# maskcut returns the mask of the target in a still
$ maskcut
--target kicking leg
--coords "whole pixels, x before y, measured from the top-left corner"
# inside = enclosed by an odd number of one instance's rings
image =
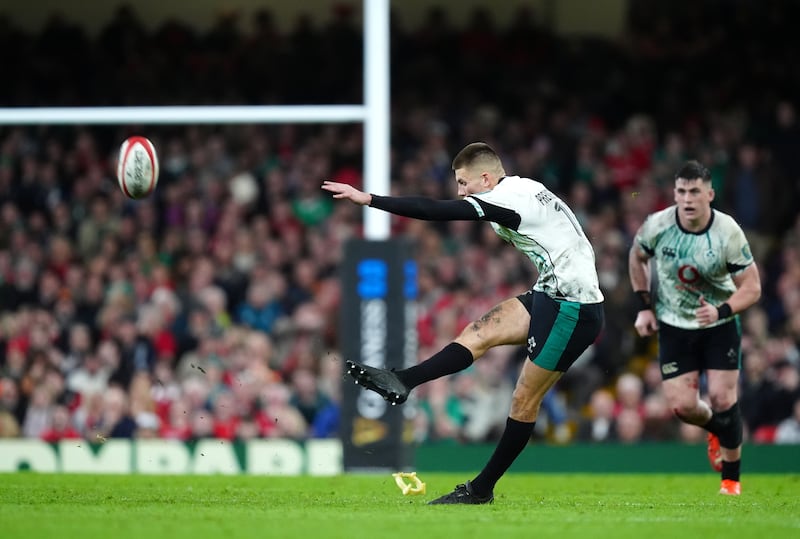
[[[511,298],[496,306],[479,319],[468,325],[454,341],[422,363],[404,370],[394,371],[366,366],[348,360],[346,364],[348,373],[361,385],[382,395],[385,399],[393,404],[400,404],[406,400],[411,389],[425,382],[458,372],[467,368],[491,347],[506,344],[521,344],[525,342],[530,322],[530,315],[520,301],[516,298]]]

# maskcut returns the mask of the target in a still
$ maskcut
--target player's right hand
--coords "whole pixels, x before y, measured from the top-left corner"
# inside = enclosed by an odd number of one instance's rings
[[[658,324],[654,312],[650,309],[645,309],[638,312],[634,326],[639,336],[644,337],[653,335],[654,333],[658,331]]]
[[[359,205],[369,205],[372,200],[372,195],[359,190],[347,184],[325,180],[322,185],[322,189],[333,193],[333,199],[347,199]]]

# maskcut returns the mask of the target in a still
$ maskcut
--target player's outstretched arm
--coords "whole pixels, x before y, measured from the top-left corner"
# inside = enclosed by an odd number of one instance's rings
[[[347,184],[329,181],[325,180],[322,185],[322,189],[333,193],[333,199],[347,199],[358,205],[369,205],[372,200],[372,195],[368,193],[359,190]]]
[[[436,200],[423,197],[410,196],[398,197],[374,195],[361,191],[347,184],[328,181],[323,181],[322,189],[332,193],[334,199],[346,199],[360,205],[368,205],[376,209],[386,211],[393,214],[422,220],[441,221],[466,220],[480,220],[480,216],[473,205],[465,200]],[[497,222],[501,222],[500,218],[496,218]]]

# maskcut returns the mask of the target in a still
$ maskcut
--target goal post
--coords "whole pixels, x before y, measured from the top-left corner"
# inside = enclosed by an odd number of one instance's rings
[[[302,105],[280,106],[239,106],[137,106],[115,107],[26,107],[0,108],[0,124],[11,125],[110,125],[133,124],[141,125],[156,124],[217,124],[286,123],[333,123],[366,122],[368,117],[365,105]]]

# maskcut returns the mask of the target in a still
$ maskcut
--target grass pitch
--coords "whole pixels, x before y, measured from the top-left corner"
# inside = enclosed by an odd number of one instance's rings
[[[493,506],[426,506],[427,501],[447,492],[471,475],[420,473],[428,488],[425,495],[403,496],[390,475],[346,475],[331,477],[172,476],[107,476],[20,473],[0,475],[0,535],[3,539],[68,538],[136,539],[229,537],[234,538],[424,538],[501,538],[505,539],[555,537],[560,539],[629,538],[759,537],[772,539],[800,537],[800,475],[745,475],[741,498],[717,495],[719,480],[715,474],[680,475],[508,474],[497,486]]]

